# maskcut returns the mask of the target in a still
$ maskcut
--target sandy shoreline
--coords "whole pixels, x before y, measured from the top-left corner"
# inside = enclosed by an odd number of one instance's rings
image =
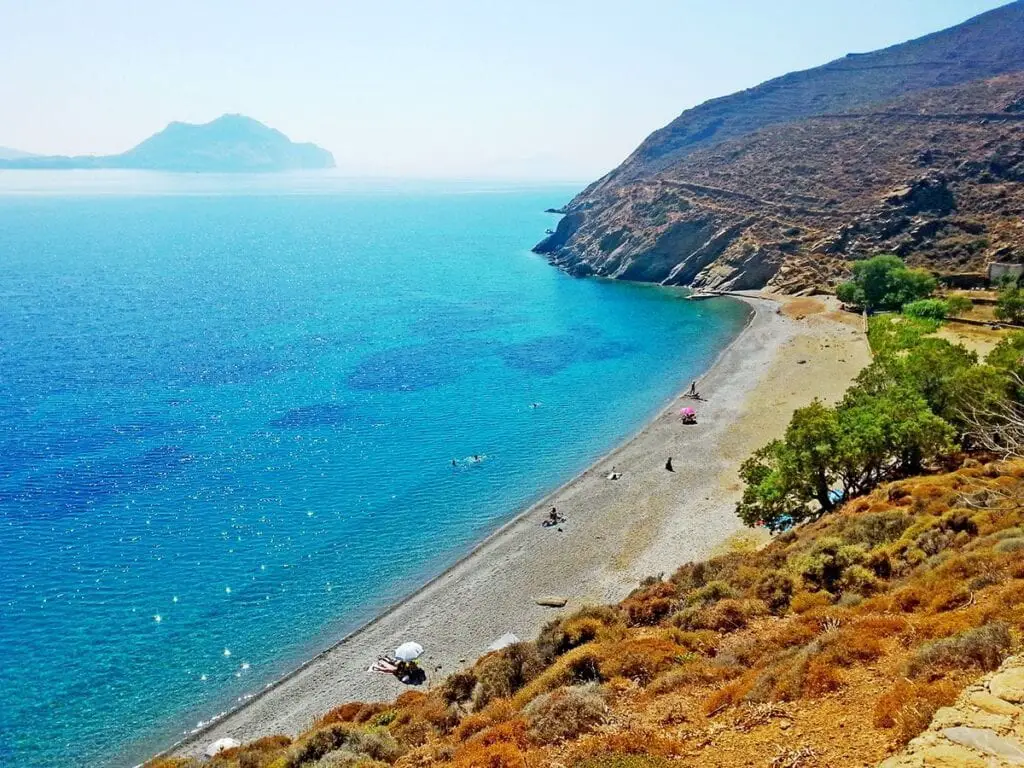
[[[777,301],[749,297],[754,312],[747,327],[702,378],[699,386],[707,401],[695,405],[701,423],[683,428],[675,415],[680,405],[677,400],[638,434],[490,537],[468,556],[401,603],[232,712],[171,748],[173,754],[198,756],[209,742],[228,735],[243,742],[274,733],[297,734],[330,708],[345,701],[391,699],[404,689],[395,679],[365,671],[377,655],[413,638],[428,649],[421,662],[434,682],[479,656],[495,639],[509,631],[529,640],[550,618],[589,602],[618,601],[645,576],[673,570],[686,561],[705,557],[742,528],[733,510],[740,491],[736,469],[751,452],[783,431],[793,410],[817,398],[836,400],[868,360],[867,345],[856,318],[831,311],[819,300],[800,299]],[[568,517],[562,533],[539,525],[552,504]],[[561,595],[570,601],[562,611],[535,605],[536,596]],[[613,466],[623,477],[615,482],[605,479]],[[666,472],[664,463],[672,455],[676,472]]]

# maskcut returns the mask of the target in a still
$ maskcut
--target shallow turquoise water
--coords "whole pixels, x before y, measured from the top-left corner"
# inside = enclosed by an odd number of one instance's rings
[[[567,479],[634,430],[695,374],[706,368],[743,325],[747,310],[729,301],[685,302],[668,289],[568,278],[528,251],[554,219],[540,212],[569,198],[571,188],[482,188],[469,185],[358,185],[321,177],[206,178],[126,174],[18,175],[0,176],[0,654],[0,763],[28,766],[129,764],[256,690],[437,573],[530,501]],[[474,453],[487,457],[477,465],[461,461]]]

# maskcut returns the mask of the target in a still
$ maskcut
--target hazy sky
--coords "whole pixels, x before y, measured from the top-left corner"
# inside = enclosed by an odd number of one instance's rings
[[[688,107],[790,71],[814,66],[852,52],[871,50],[937,30],[1003,4],[1004,0],[453,0],[173,0],[0,0],[0,145],[41,153],[114,153],[128,148],[173,120],[204,122],[226,112],[242,112],[281,130],[295,140],[313,141],[332,150],[341,169],[351,174],[592,179],[619,163],[646,135]]]

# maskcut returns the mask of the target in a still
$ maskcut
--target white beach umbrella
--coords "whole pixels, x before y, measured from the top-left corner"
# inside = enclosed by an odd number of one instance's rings
[[[221,738],[208,745],[205,751],[206,756],[213,757],[223,751],[241,746],[240,742],[231,738]]]
[[[423,647],[417,643],[413,642],[407,642],[400,645],[395,651],[395,657],[406,662],[410,662],[420,657],[424,651]]]

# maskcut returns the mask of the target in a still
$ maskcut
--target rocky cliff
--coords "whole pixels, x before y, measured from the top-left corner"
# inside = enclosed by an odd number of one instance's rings
[[[1024,2],[1016,2],[948,30],[878,52],[847,57],[814,70],[796,73],[692,109],[649,137],[620,167],[582,192],[567,207],[557,230],[535,248],[570,273],[720,288],[777,287],[792,290],[826,287],[848,271],[848,261],[884,248],[941,271],[973,271],[992,257],[1004,258],[1024,248],[1024,231],[1020,230],[1024,100]]]

